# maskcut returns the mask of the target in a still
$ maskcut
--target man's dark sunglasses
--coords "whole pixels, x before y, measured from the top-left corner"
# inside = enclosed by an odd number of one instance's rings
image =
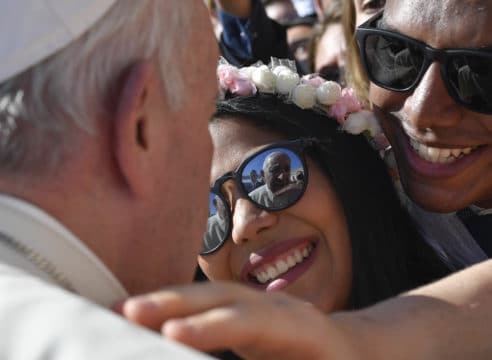
[[[302,196],[306,190],[308,179],[308,171],[305,156],[305,149],[317,143],[316,139],[299,139],[288,141],[278,142],[270,144],[246,158],[235,171],[226,173],[217,179],[211,188],[209,198],[209,215],[201,255],[213,253],[221,247],[230,236],[232,228],[232,220],[231,205],[227,196],[222,189],[224,184],[230,180],[234,180],[243,195],[258,207],[268,211],[277,211],[285,209],[295,204]]]
[[[395,32],[378,28],[378,23],[382,18],[384,12],[380,12],[359,27],[356,32],[356,37],[365,69],[370,81],[378,86],[392,91],[401,92],[413,91],[418,85],[430,65],[437,60],[440,64],[441,75],[451,97],[458,103],[466,108],[479,113],[492,114],[492,47],[473,49],[436,49],[422,42]]]

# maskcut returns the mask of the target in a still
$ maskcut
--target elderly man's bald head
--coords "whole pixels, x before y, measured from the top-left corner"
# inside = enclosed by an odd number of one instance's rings
[[[273,152],[266,157],[263,165],[263,169],[265,176],[265,182],[268,188],[274,193],[280,190],[289,184],[290,178],[291,165],[291,161],[290,157],[286,154],[282,152]]]

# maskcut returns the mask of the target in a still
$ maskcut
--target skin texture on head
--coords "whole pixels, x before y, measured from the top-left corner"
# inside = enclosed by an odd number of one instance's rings
[[[54,171],[34,177],[6,175],[0,180],[0,191],[26,199],[42,208],[61,222],[97,255],[131,294],[149,291],[166,285],[191,281],[206,217],[206,199],[211,153],[211,144],[208,134],[208,120],[213,110],[216,91],[215,68],[218,52],[205,6],[198,0],[191,14],[193,26],[187,45],[187,57],[178,62],[185,70],[185,97],[179,106],[171,105],[170,96],[162,81],[160,64],[157,55],[134,62],[125,67],[107,88],[113,91],[109,97],[107,115],[94,119],[99,128],[93,135],[83,131],[73,125],[72,131],[76,134],[77,146]],[[201,59],[195,63],[191,57]]]
[[[476,113],[461,106],[451,98],[443,81],[439,64],[435,61],[427,70],[416,89],[410,93],[398,93],[382,89],[371,83],[370,99],[395,152],[402,181],[409,196],[420,205],[428,209],[441,212],[447,212],[459,210],[471,204],[487,207],[492,206],[492,116]],[[426,43],[435,48],[478,48],[492,45],[492,3],[485,1],[471,1],[451,0],[431,1],[389,0],[386,5],[384,19],[387,28]],[[455,162],[455,166],[445,173],[428,169],[412,159],[412,150],[408,147],[409,139],[428,147],[452,149],[457,148],[479,147],[470,154]]]
[[[291,165],[290,162],[290,158],[286,154],[277,152],[269,155],[265,160],[263,166],[263,170],[265,174],[265,182],[267,186],[274,194],[289,184],[290,170]]]
[[[208,255],[199,257],[199,262],[206,275],[213,280],[229,280],[238,281],[254,287],[252,283],[245,281],[243,272],[253,258],[260,256],[270,257],[277,256],[288,250],[287,243],[298,244],[300,239],[316,239],[317,243],[314,261],[306,271],[281,290],[310,302],[326,312],[344,308],[347,304],[352,282],[352,261],[350,240],[343,210],[331,184],[315,163],[308,158],[309,182],[305,193],[296,204],[282,211],[272,212],[261,210],[241,194],[232,181],[224,183],[227,198],[232,198],[233,227],[231,236],[218,251]],[[214,146],[214,152],[211,175],[212,182],[224,173],[236,169],[245,158],[269,143],[284,140],[280,136],[260,129],[243,121],[230,118],[211,124],[210,129]],[[282,159],[273,155],[268,163]],[[265,177],[268,178],[268,169],[265,169]]]

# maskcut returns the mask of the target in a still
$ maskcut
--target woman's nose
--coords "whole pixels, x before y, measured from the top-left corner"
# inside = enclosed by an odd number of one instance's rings
[[[255,240],[261,232],[275,225],[277,221],[277,214],[259,208],[247,198],[239,198],[236,202],[233,211],[232,239],[235,244],[239,245],[251,240]]]

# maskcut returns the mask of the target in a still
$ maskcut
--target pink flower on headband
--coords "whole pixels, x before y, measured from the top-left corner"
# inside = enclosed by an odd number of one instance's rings
[[[224,89],[228,89],[231,93],[239,95],[255,95],[257,91],[256,87],[252,81],[246,76],[240,73],[236,67],[227,64],[223,64],[218,66],[217,73],[218,77],[220,86]]]
[[[362,109],[362,105],[355,95],[355,91],[351,88],[343,88],[341,96],[336,103],[331,106],[329,110],[329,115],[336,118],[339,123],[343,124],[346,118],[346,115],[351,113],[360,111]]]

